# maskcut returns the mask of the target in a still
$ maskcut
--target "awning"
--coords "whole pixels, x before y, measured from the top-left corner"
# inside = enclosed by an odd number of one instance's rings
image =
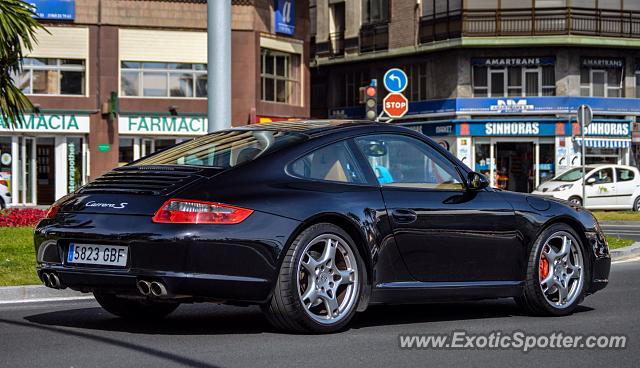
[[[585,146],[591,148],[626,148],[630,147],[631,143],[631,138],[621,138],[617,139],[607,138],[585,138]],[[582,138],[576,137],[575,141],[578,145],[582,145]]]

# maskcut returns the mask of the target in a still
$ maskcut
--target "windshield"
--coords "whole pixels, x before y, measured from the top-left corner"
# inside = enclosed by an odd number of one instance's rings
[[[304,136],[298,133],[262,130],[228,130],[203,136],[167,149],[132,163],[132,166],[155,165],[181,165],[204,166],[227,168],[235,166],[242,163],[251,161],[267,152],[303,139]]]
[[[582,168],[573,168],[555,178],[554,180],[559,181],[563,181],[570,182],[578,180],[582,178]],[[594,169],[594,167],[586,167],[584,172],[588,173]]]

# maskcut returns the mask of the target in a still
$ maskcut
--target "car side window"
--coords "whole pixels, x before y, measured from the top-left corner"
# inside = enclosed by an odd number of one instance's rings
[[[387,135],[372,135],[354,139],[356,144],[367,160],[379,183],[384,186],[450,190],[458,190],[464,187],[460,176],[453,163],[436,150],[427,144],[417,139],[401,135],[385,134]]]
[[[634,180],[635,175],[633,171],[628,169],[616,168],[616,173],[617,181],[620,182],[630,181]]]
[[[358,166],[355,159],[346,142],[343,141],[323,147],[293,162],[289,168],[289,172],[297,177],[335,182],[356,183],[366,183],[362,170]]]
[[[590,176],[587,180],[591,178],[595,178],[595,184],[601,184],[612,183],[613,181],[613,172],[611,168],[606,168],[598,171]]]

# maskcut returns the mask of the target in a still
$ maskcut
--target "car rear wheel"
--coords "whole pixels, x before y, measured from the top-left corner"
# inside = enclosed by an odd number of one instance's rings
[[[271,325],[280,329],[298,332],[327,333],[334,332],[344,328],[354,315],[362,288],[364,266],[352,239],[344,230],[332,224],[322,223],[307,228],[294,240],[283,261],[270,303],[262,307]]]
[[[570,314],[584,298],[585,283],[589,276],[588,259],[578,236],[572,228],[564,224],[555,224],[543,231],[532,248],[529,259],[523,296],[516,298],[516,302],[529,313],[536,315],[558,316]]]
[[[112,294],[94,292],[95,298],[102,308],[108,312],[117,316],[127,319],[159,319],[165,317],[177,309],[179,303],[162,302],[158,302],[147,300],[139,300],[123,298]]]
[[[640,211],[640,196],[635,199],[634,205],[633,207],[634,211]]]

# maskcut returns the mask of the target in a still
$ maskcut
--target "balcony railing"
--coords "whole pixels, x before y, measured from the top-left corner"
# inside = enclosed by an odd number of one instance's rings
[[[380,23],[362,24],[360,31],[360,52],[362,53],[385,50],[388,49],[389,40],[388,23],[384,22],[385,23]]]
[[[555,8],[535,9],[529,9],[475,10],[465,10],[439,14],[423,17],[420,22],[420,42],[424,43],[463,36],[504,36],[567,35],[571,34],[616,37],[640,38],[640,12],[581,8]]]

